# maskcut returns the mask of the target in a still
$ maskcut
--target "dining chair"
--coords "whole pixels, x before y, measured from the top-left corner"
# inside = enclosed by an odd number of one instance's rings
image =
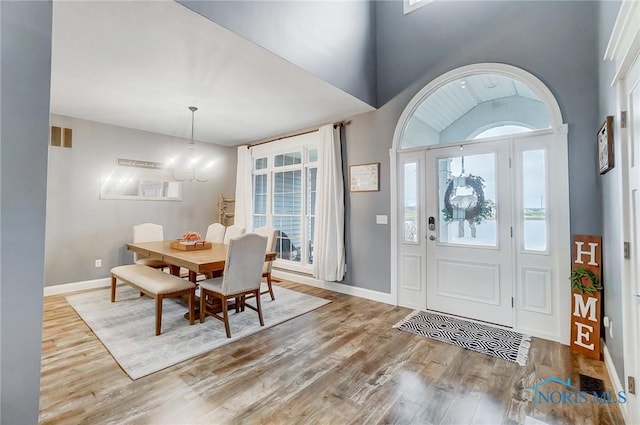
[[[225,231],[223,242],[225,244],[229,244],[230,239],[231,239],[237,236],[243,235],[245,232],[245,228],[238,225],[232,225],[228,227],[227,227]]]
[[[250,233],[230,239],[223,275],[212,279],[208,279],[200,282],[200,322],[204,323],[206,315],[216,318],[224,323],[227,337],[231,338],[227,303],[229,299],[235,298],[235,309],[238,314],[240,307],[248,307],[258,313],[260,325],[264,326],[260,297],[260,291],[265,252],[267,247],[267,238],[254,233]],[[209,298],[218,299],[221,304],[222,316],[205,309]],[[253,295],[256,300],[256,307],[246,303],[245,295]]]
[[[133,226],[133,243],[144,242],[164,241],[163,232],[163,226],[158,224],[150,223],[145,223]],[[168,266],[168,264],[160,260],[142,256],[134,252],[134,263],[144,265],[151,267],[161,269]]]
[[[209,242],[218,243],[223,243],[225,234],[226,227],[219,223],[214,223],[209,225],[205,237],[205,241]]]
[[[275,244],[276,240],[275,236],[276,232],[276,229],[268,227],[261,227],[254,230],[256,234],[267,237],[267,247],[266,252],[273,252],[275,249]],[[271,276],[272,265],[273,261],[265,261],[263,267],[263,272],[262,277],[267,279],[268,290],[261,292],[261,295],[268,293],[270,294],[272,300],[276,300],[273,292]]]

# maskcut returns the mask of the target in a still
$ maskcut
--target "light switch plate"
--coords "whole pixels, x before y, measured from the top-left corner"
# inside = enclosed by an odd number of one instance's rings
[[[386,224],[388,223],[388,219],[387,215],[376,215],[376,224]]]

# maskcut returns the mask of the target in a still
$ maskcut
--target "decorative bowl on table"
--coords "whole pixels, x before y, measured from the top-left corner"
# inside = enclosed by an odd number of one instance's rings
[[[197,232],[187,232],[182,235],[182,237],[175,242],[171,242],[171,247],[175,249],[186,250],[207,249],[211,248],[212,244],[202,239],[201,235]]]
[[[180,240],[182,242],[195,242],[202,241],[202,236],[197,232],[190,231],[183,234]]]

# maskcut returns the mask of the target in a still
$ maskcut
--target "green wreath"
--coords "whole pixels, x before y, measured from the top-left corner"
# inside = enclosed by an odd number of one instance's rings
[[[471,187],[477,198],[476,204],[471,208],[465,209],[465,215],[464,220],[478,224],[484,220],[492,217],[494,208],[494,202],[490,200],[486,200],[483,189],[485,185],[483,177],[472,175],[466,176],[466,185],[463,187]],[[445,206],[442,210],[443,216],[443,220],[448,223],[454,221],[453,214],[453,207],[451,204],[451,195],[455,193],[454,181],[451,177],[448,181],[448,185],[444,195],[444,204]]]
[[[579,268],[572,271],[570,275],[570,279],[572,286],[572,288],[582,294],[586,292],[590,295],[593,295],[594,293],[603,289],[603,287],[599,284],[597,276],[592,272],[584,268]],[[583,285],[582,280],[584,278],[588,278],[591,284],[590,286]]]

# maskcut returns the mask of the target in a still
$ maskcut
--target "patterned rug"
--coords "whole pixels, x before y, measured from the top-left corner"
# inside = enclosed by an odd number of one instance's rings
[[[423,336],[502,359],[524,366],[527,360],[530,346],[530,337],[513,331],[501,328],[464,320],[457,318],[420,311],[415,311],[393,327],[407,332]]]
[[[176,299],[165,299],[163,304],[162,325],[162,334],[155,337],[155,300],[148,297],[140,297],[138,292],[128,286],[118,286],[115,304],[110,302],[110,289],[89,292],[65,297],[69,303],[100,340],[125,372],[134,380],[176,364],[309,312],[329,303],[330,301],[283,288],[274,285],[275,302],[265,295],[261,299],[265,326],[260,328],[257,313],[249,309],[237,314],[230,312],[230,327],[232,338],[227,338],[223,323],[211,317],[207,317],[204,324],[200,324],[198,318],[192,327],[183,316],[186,311],[185,305]]]

